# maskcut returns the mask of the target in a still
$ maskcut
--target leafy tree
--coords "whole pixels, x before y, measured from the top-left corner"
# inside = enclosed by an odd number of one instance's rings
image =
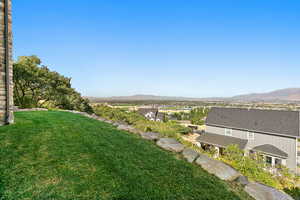
[[[21,56],[13,66],[14,70],[13,72],[14,90],[14,98],[15,104],[21,108],[45,107],[50,108],[57,108],[64,109],[77,110],[87,112],[92,112],[92,109],[87,100],[81,97],[80,93],[76,92],[71,86],[71,78],[65,77],[54,71],[50,71],[48,67],[41,65],[41,60],[36,56]]]
[[[209,109],[204,107],[198,107],[200,108],[196,108],[192,109],[190,113],[180,112],[172,114],[172,118],[173,117],[178,120],[190,120],[192,124],[199,125],[203,125],[205,122],[205,118],[207,115],[209,111]]]
[[[196,108],[192,110],[191,109],[190,115],[190,119],[193,125],[194,124],[199,125],[203,125],[205,122],[205,117],[208,115],[209,109],[204,107],[199,107],[201,108]]]

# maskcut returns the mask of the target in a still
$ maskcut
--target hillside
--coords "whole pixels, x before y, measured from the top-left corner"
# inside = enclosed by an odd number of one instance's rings
[[[300,88],[289,88],[285,89],[277,90],[271,92],[263,93],[256,93],[240,95],[235,96],[231,97],[212,97],[202,98],[180,97],[165,96],[145,95],[122,96],[108,97],[87,97],[91,102],[95,102],[116,101],[169,101],[215,101],[238,102],[243,102],[262,101],[271,102],[269,103],[276,102],[281,102],[285,103],[292,102],[300,102]]]
[[[111,125],[71,113],[54,111],[41,111],[37,112],[19,112],[15,114],[16,124],[8,126],[0,127],[0,200],[13,200],[24,199],[39,200],[43,199],[68,200],[74,199],[79,200],[165,200],[219,199],[228,200],[247,198],[243,193],[239,193],[240,198],[232,190],[232,186],[225,183],[196,166],[179,159],[173,154],[159,149],[151,142],[140,139],[137,135],[130,134],[124,131],[119,131]]]
[[[289,102],[300,101],[300,88],[289,88],[285,89],[277,90],[271,92],[263,93],[257,93],[242,95],[236,96],[231,98],[232,100],[245,101],[267,101],[271,102],[284,101]]]

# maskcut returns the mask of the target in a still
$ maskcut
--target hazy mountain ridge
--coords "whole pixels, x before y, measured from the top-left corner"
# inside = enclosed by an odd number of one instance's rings
[[[164,100],[169,101],[167,100],[173,101],[171,100],[182,101],[201,101],[204,99],[202,98],[194,98],[184,97],[166,96],[165,96],[147,95],[135,95],[131,96],[122,96],[104,97],[88,97],[91,101],[94,100],[103,100],[101,101],[108,100],[114,100],[127,101],[125,100],[132,101],[136,101],[151,100],[155,100],[160,101]]]
[[[239,95],[227,98],[220,97],[202,98],[183,97],[167,96],[145,95],[141,94],[130,96],[125,96],[103,97],[87,97],[92,101],[90,102],[103,101],[145,101],[149,100],[158,101],[224,101],[251,102],[255,101],[274,102],[300,102],[300,88],[289,88],[285,89],[282,89],[269,92],[265,93],[256,93],[241,95]]]
[[[288,89],[284,89],[276,90],[271,92],[263,93],[257,93],[242,95],[235,96],[231,98],[232,100],[247,101],[300,101],[300,88],[286,88]]]

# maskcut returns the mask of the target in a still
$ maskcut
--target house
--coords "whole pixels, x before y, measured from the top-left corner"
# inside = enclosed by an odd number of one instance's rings
[[[158,112],[156,117],[156,121],[161,122],[163,122],[165,119],[165,114],[160,112]]]
[[[156,121],[163,122],[164,118],[164,113],[160,113],[158,109],[152,108],[139,108],[137,112],[142,115],[146,118],[151,121]]]
[[[210,145],[216,148],[217,151],[221,153],[229,144],[236,144],[247,153],[253,153],[258,152],[263,155],[265,162],[269,163],[272,167],[283,165],[295,172],[297,169],[297,142],[300,134],[299,117],[300,113],[297,111],[262,110],[254,109],[230,108],[212,108],[207,117],[206,122],[206,128],[205,133],[199,136],[196,140],[202,145]]]

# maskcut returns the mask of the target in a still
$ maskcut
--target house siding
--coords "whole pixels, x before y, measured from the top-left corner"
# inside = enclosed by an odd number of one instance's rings
[[[250,150],[257,146],[266,144],[270,144],[274,146],[287,153],[288,154],[288,158],[286,159],[286,163],[287,167],[294,171],[296,171],[297,167],[297,140],[296,138],[280,136],[254,132],[254,140],[248,140],[248,143],[246,147],[247,150]],[[206,132],[211,133],[222,135],[225,135],[225,129],[226,128],[207,125],[206,128]],[[247,131],[232,129],[232,137],[235,137],[243,139],[248,139],[247,136]]]

